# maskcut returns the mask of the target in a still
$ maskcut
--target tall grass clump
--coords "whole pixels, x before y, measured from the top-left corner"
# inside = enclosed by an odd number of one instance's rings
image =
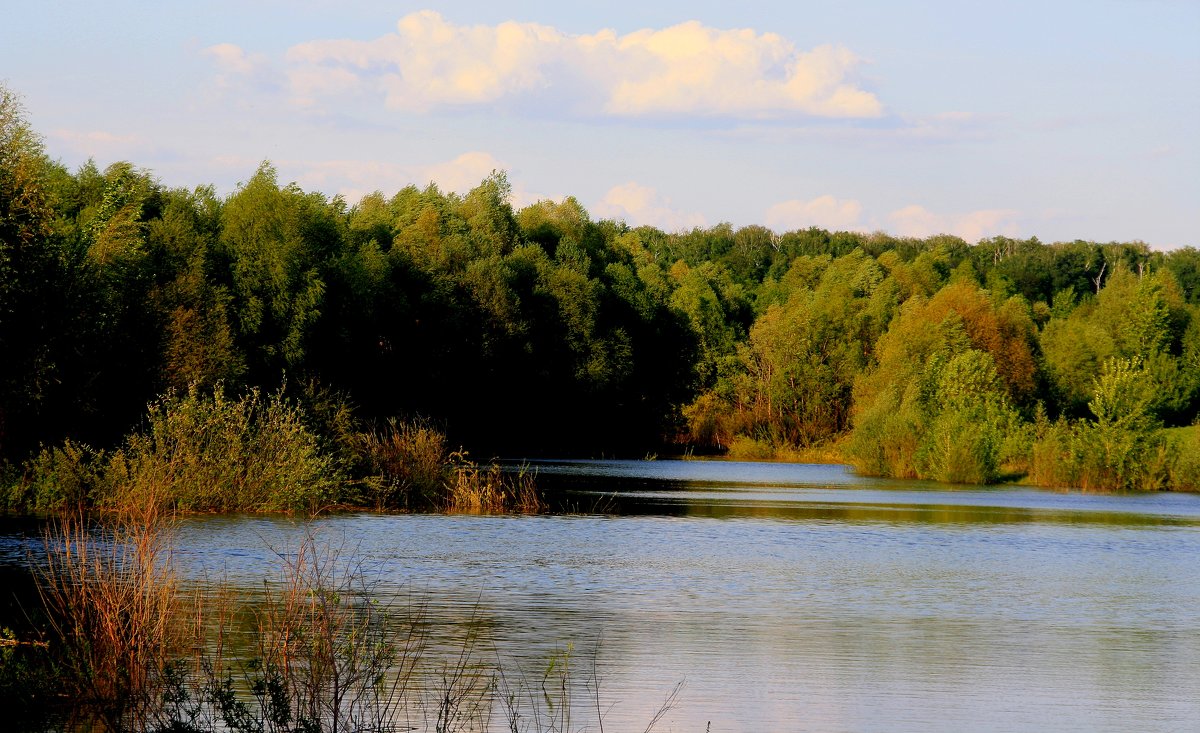
[[[608,705],[602,700],[594,657],[591,678],[580,681],[588,693],[581,703],[569,652],[552,657],[541,675],[531,676],[487,659],[473,614],[458,650],[431,651],[422,614],[398,611],[381,596],[355,555],[306,533],[298,546],[277,551],[278,572],[266,578],[261,591],[238,606],[228,588],[215,594],[200,587],[190,599],[171,561],[172,519],[152,510],[107,517],[101,525],[70,517],[55,525],[46,538],[47,563],[37,579],[52,627],[49,648],[54,676],[41,686],[51,693],[37,729],[85,730],[100,733],[380,733],[399,730],[442,732],[492,730],[495,717],[505,730],[553,733],[580,729],[575,721],[590,718],[602,729]],[[652,729],[676,702],[681,685],[677,685],[646,728]]]
[[[490,513],[511,511],[532,513],[545,510],[545,504],[537,488],[533,474],[524,470],[509,475],[497,462],[483,465],[471,460],[465,450],[450,451],[445,434],[423,419],[403,421],[392,419],[384,429],[360,433],[358,448],[360,472],[367,475],[361,482],[368,500],[380,509],[428,510]]]
[[[437,506],[443,501],[448,473],[449,455],[446,436],[426,420],[401,421],[394,418],[388,420],[385,428],[358,433],[357,449],[369,500],[379,509],[416,509]]]
[[[265,582],[261,600],[254,608],[250,647],[254,656],[248,659],[223,657],[230,640],[229,616],[222,617],[214,632],[217,637],[209,647],[223,651],[199,659],[199,684],[191,695],[198,703],[188,724],[199,729],[217,728],[242,733],[306,731],[382,731],[396,729],[405,713],[424,646],[417,618],[404,625],[388,617],[388,605],[379,603],[361,566],[340,548],[318,541],[308,533],[295,549],[277,553],[281,566],[278,576]],[[209,725],[197,725],[203,710],[211,720]]]
[[[103,523],[90,522],[82,514],[67,513],[51,526],[45,537],[46,562],[38,572],[38,585],[52,633],[51,653],[59,693],[68,704],[64,717],[70,729],[144,732],[150,728],[162,703],[162,692],[171,673],[172,662],[183,654],[189,635],[171,562],[170,522],[153,503],[134,511],[108,516]]]
[[[544,511],[545,504],[537,488],[533,475],[523,468],[515,474],[507,474],[496,462],[484,467],[470,460],[465,452],[460,451],[451,455],[451,474],[447,485],[448,491],[443,508],[447,511],[473,513],[491,513],[509,511],[532,513]]]

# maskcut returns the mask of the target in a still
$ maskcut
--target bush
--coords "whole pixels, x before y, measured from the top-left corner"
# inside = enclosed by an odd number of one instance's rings
[[[848,445],[848,454],[857,471],[865,475],[918,478],[917,456],[923,431],[922,420],[913,395],[907,394],[901,399],[890,386],[859,417]]]
[[[125,447],[112,455],[105,470],[106,504],[124,505],[163,502],[173,508],[188,511],[315,511],[339,500],[340,477],[332,459],[319,450],[316,436],[306,428],[300,410],[278,394],[263,398],[256,389],[236,400],[228,399],[219,388],[209,397],[192,388],[184,396],[169,395],[150,406],[147,429],[130,436]]]
[[[238,399],[227,398],[219,388],[211,397],[194,388],[182,395],[171,394],[150,405],[145,428],[129,436],[122,448],[107,454],[71,441],[43,451],[27,465],[24,478],[9,491],[9,507],[42,511],[89,507],[121,510],[126,507],[159,507],[170,510],[199,511],[314,511],[340,500],[341,474],[332,458],[320,450],[316,436],[306,428],[301,411],[278,394],[263,398],[256,389]]]
[[[728,457],[739,460],[753,461],[758,460],[770,460],[776,457],[776,449],[770,442],[743,435],[738,435],[732,440],[728,450]]]
[[[55,511],[76,507],[89,506],[95,502],[97,489],[102,483],[105,455],[85,445],[68,440],[60,447],[46,448],[27,464],[24,476],[12,483],[6,504],[11,507],[43,512]]]
[[[941,413],[935,420],[921,450],[922,474],[938,481],[950,483],[985,484],[995,482],[999,473],[999,444],[997,430],[971,411],[955,410]]]
[[[1078,486],[1078,461],[1075,451],[1075,431],[1072,425],[1063,419],[1052,423],[1046,422],[1039,425],[1030,449],[1030,457],[1027,478],[1029,482],[1035,485],[1051,488],[1065,488]]]
[[[1174,490],[1185,491],[1200,491],[1200,423],[1179,431],[1180,435],[1175,439],[1176,459],[1170,468],[1169,477],[1169,487]]]

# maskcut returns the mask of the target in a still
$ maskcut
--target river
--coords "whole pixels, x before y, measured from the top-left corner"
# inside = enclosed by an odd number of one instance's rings
[[[1022,488],[948,487],[928,483],[863,479],[838,466],[696,461],[550,461],[533,464],[541,482],[557,488],[574,514],[546,516],[336,515],[316,520],[312,531],[359,560],[381,594],[401,596],[420,606],[430,636],[452,646],[467,622],[482,630],[476,643],[484,655],[532,671],[569,647],[578,667],[576,681],[598,676],[605,731],[642,730],[677,682],[685,685],[656,731],[1200,731],[1200,495],[1091,495]],[[193,581],[219,575],[235,586],[255,587],[306,530],[302,523],[281,518],[219,516],[187,519],[178,532],[178,560]],[[1,556],[18,562],[20,538],[12,533],[0,538]],[[582,709],[572,727],[599,730]]]

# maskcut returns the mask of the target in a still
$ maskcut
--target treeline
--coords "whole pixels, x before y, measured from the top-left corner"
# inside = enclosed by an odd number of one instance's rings
[[[1046,483],[1114,488],[1188,486],[1189,453],[1160,428],[1191,425],[1200,409],[1200,251],[1155,252],[1142,243],[1057,243],[995,237],[973,246],[949,235],[918,239],[811,229],[778,235],[763,227],[715,227],[675,233],[592,219],[573,198],[513,210],[505,175],[495,173],[466,195],[410,186],[389,197],[377,192],[352,203],[282,184],[267,163],[227,197],[210,188],[171,189],[129,163],[69,170],[48,158],[11,93],[0,90],[0,455],[14,466],[65,438],[110,448],[145,421],[146,405],[170,392],[286,393],[316,416],[331,399],[352,405],[364,425],[394,416],[423,416],[448,429],[451,442],[484,454],[640,455],[670,449],[766,456],[831,445],[867,473],[988,482],[1016,472]]]

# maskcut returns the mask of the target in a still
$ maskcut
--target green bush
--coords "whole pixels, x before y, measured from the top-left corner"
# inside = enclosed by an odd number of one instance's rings
[[[1178,429],[1174,438],[1174,444],[1176,451],[1176,458],[1169,471],[1169,487],[1174,490],[1183,491],[1200,491],[1200,423],[1187,428]]]
[[[1075,450],[1075,431],[1073,425],[1061,419],[1053,423],[1045,422],[1038,425],[1031,447],[1027,477],[1028,481],[1035,485],[1051,488],[1065,488],[1078,486],[1078,461]]]
[[[339,501],[340,476],[331,457],[321,452],[315,435],[306,428],[301,411],[278,393],[264,398],[256,389],[237,399],[229,399],[219,388],[210,397],[193,388],[183,395],[168,395],[150,406],[147,428],[129,437],[125,447],[113,453],[106,467],[106,502],[121,505],[162,501],[174,508],[187,511],[313,511]]]
[[[316,437],[305,425],[301,411],[279,394],[264,397],[256,390],[234,400],[219,390],[209,396],[194,388],[183,394],[169,394],[149,406],[145,428],[129,436],[122,447],[108,454],[71,441],[43,451],[26,466],[25,476],[8,490],[8,506],[29,511],[53,511],[83,506],[116,509],[134,506],[190,511],[314,511],[341,500],[342,475],[331,456],[321,450]]]
[[[915,398],[916,387],[911,384],[903,398],[898,397],[892,387],[888,387],[857,419],[855,428],[848,445],[848,456],[859,472],[865,475],[913,478],[918,477],[917,456],[923,431],[923,420]]]
[[[93,504],[102,481],[105,456],[86,445],[68,440],[62,446],[44,449],[27,464],[24,476],[12,483],[7,498],[8,507],[40,512],[54,511]]]
[[[744,435],[736,435],[728,447],[728,458],[751,461],[773,459],[776,455],[775,447],[769,442]]]

